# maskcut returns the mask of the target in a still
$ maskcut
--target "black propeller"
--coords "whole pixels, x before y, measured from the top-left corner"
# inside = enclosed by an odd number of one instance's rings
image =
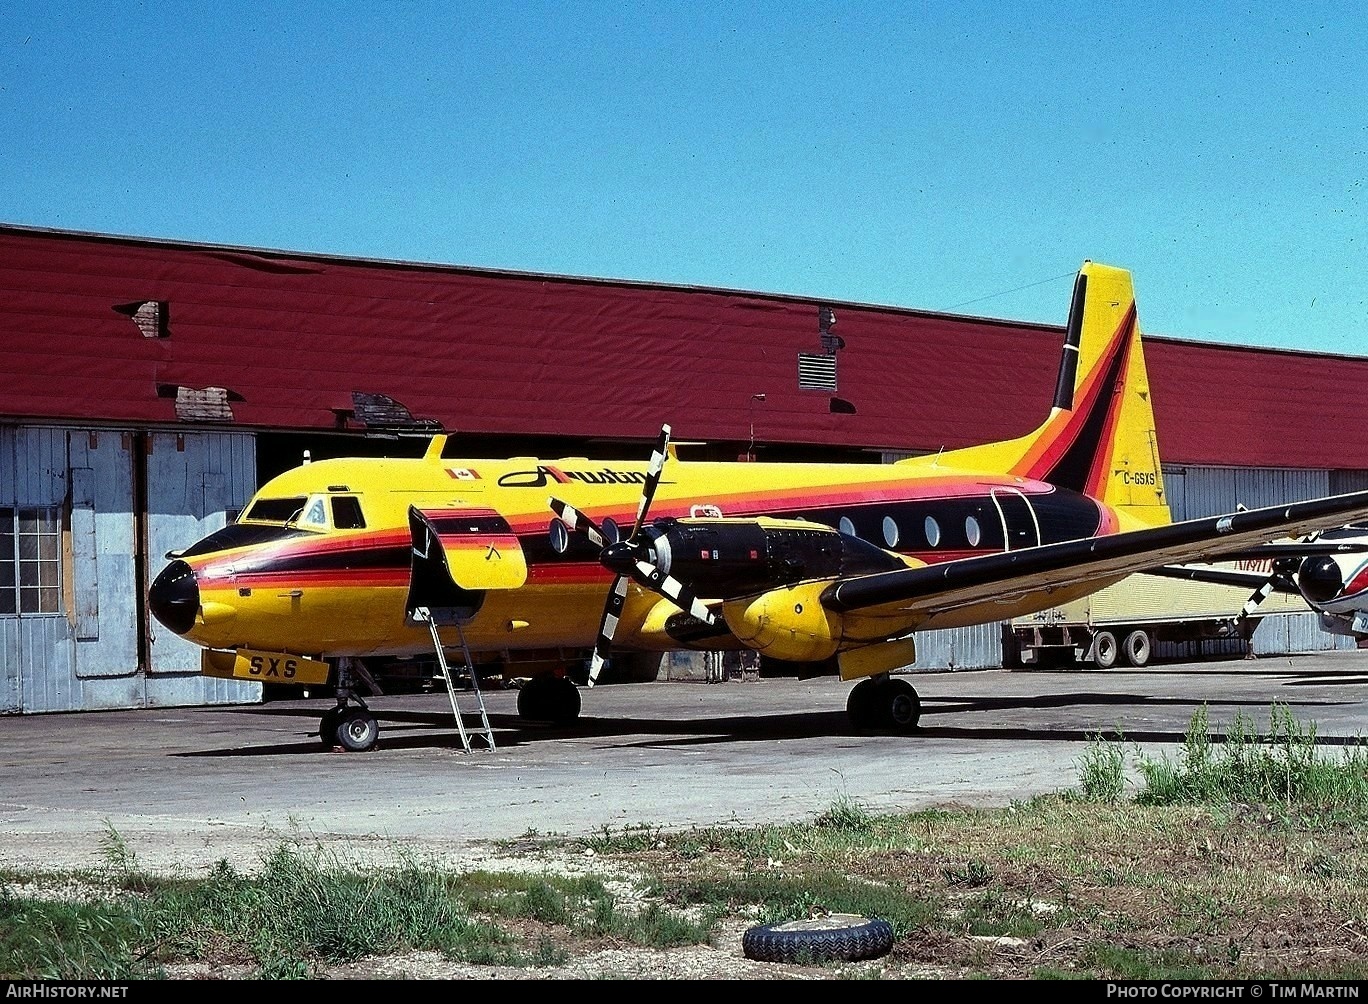
[[[1302,560],[1300,557],[1282,557],[1273,559],[1269,578],[1257,588],[1241,609],[1236,622],[1241,627],[1257,610],[1260,605],[1274,592],[1297,594],[1299,590],[1294,576]]]
[[[615,575],[609,591],[590,667],[588,686],[593,686],[607,661],[625,601],[629,579],[668,599],[697,619],[709,625],[715,624],[715,617],[689,587],[675,579],[657,565],[658,555],[652,541],[644,538],[642,531],[663,470],[671,429],[664,425],[651,459],[634,523],[628,535],[622,538],[615,523],[607,519],[602,527],[571,505],[553,497],[549,505],[558,518],[551,523],[550,535],[553,548],[561,554],[569,547],[569,532],[581,532],[600,549],[600,562]]]
[[[1357,542],[1320,541],[1322,531],[1313,531],[1294,543],[1264,545],[1256,550],[1272,556],[1270,576],[1254,592],[1241,610],[1236,623],[1242,625],[1273,592],[1281,592],[1323,602],[1332,598],[1342,586],[1339,569],[1332,555],[1363,550],[1363,545]]]

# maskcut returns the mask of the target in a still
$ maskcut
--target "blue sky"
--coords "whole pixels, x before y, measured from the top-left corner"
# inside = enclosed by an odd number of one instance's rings
[[[934,4],[508,3],[17,3],[0,0],[0,222],[211,243],[754,290],[1063,324],[1072,275],[1085,257],[1132,269],[1145,331],[1180,338],[1368,355],[1368,6],[1190,3],[1118,6]]]

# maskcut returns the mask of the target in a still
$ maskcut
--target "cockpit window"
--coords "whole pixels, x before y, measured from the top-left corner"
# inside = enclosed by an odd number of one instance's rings
[[[299,517],[307,501],[305,497],[291,497],[289,498],[273,498],[261,499],[252,504],[243,519],[249,521],[266,522],[284,524]]]
[[[357,529],[364,528],[366,524],[359,501],[356,497],[348,496],[339,496],[331,498],[331,504],[333,524],[336,529]]]
[[[297,522],[304,526],[327,527],[327,510],[324,497],[320,496],[313,496],[309,501],[305,510]]]

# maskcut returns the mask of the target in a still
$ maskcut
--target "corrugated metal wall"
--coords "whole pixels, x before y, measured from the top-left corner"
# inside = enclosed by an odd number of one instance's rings
[[[1204,466],[1164,466],[1163,473],[1173,520],[1178,521],[1233,512],[1241,505],[1251,509],[1319,497],[1332,494],[1330,472],[1326,470],[1203,467]]]
[[[0,710],[70,710],[79,705],[80,686],[75,674],[73,629],[64,613],[22,613],[0,617],[0,649],[5,659],[4,671],[11,681],[4,689],[11,703]],[[65,502],[68,471],[66,433],[62,430],[6,428],[0,446],[7,454],[0,466],[0,506],[20,508],[61,508]]]
[[[59,612],[0,615],[0,711],[29,713],[177,705],[254,702],[260,699],[260,685],[199,677],[197,661],[172,676],[150,676],[139,664],[139,608],[145,601],[147,581],[139,581],[134,480],[137,461],[132,432],[36,427],[0,427],[0,507],[47,508],[59,511],[62,528],[62,600]],[[245,504],[255,487],[255,440],[248,434],[184,433],[151,436],[154,456],[158,440],[165,438],[188,479],[215,486],[198,498],[195,526],[222,526],[226,509]],[[148,474],[149,531],[157,538],[164,523],[177,521],[186,500],[167,490],[172,481],[167,470],[159,469]],[[154,554],[146,564],[152,575],[165,563]]]
[[[154,433],[147,438],[148,582],[165,567],[167,551],[182,549],[221,527],[249,502],[256,487],[255,437],[234,433]],[[261,698],[260,684],[199,676],[200,649],[152,621],[145,703],[151,706],[253,702]]]
[[[1173,518],[1177,521],[1233,512],[1239,505],[1256,508],[1368,488],[1368,471],[1342,471],[1265,468],[1232,468],[1175,465],[1164,467],[1163,472]],[[1354,648],[1352,639],[1330,634],[1322,629],[1315,613],[1273,615],[1262,619],[1251,640],[1255,655],[1267,655]]]
[[[908,669],[912,671],[965,670],[1001,667],[1003,663],[1002,650],[1002,624],[997,622],[969,627],[921,632],[916,635],[917,659]]]

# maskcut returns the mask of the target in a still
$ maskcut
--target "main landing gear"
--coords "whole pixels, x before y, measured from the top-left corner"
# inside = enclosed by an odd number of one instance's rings
[[[379,736],[379,722],[369,710],[363,698],[354,692],[356,680],[363,681],[373,694],[381,694],[380,688],[363,664],[357,659],[343,657],[338,663],[336,687],[337,705],[325,712],[320,719],[319,738],[324,748],[330,750],[340,747],[350,752],[364,752],[373,748]]]
[[[538,676],[530,679],[520,688],[517,699],[517,709],[520,716],[530,721],[543,721],[558,725],[568,725],[577,720],[581,710],[581,698],[578,687],[565,676]]]
[[[889,731],[899,734],[911,733],[917,729],[921,712],[921,702],[916,690],[904,680],[893,678],[887,674],[880,674],[863,680],[853,688],[848,698],[847,713],[852,725],[859,731]]]

